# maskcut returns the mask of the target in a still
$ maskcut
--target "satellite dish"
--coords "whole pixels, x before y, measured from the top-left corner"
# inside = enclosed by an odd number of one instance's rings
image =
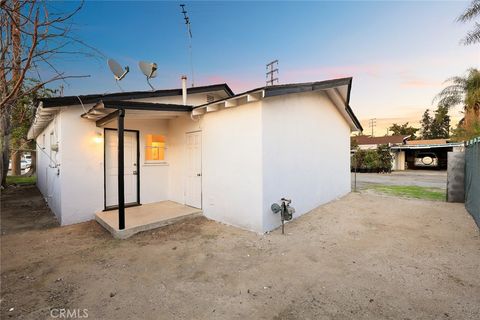
[[[153,63],[142,61],[139,62],[139,67],[143,74],[146,76],[147,82],[152,89],[152,90],[156,90],[154,88],[149,81],[149,79],[156,77],[157,73],[157,64],[152,62]]]
[[[109,66],[110,69],[114,75],[116,81],[119,81],[123,79],[129,71],[129,67],[127,66],[126,65],[125,70],[122,68],[120,64],[113,59],[108,59],[107,62]]]

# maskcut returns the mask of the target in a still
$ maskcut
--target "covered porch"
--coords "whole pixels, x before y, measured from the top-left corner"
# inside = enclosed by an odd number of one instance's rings
[[[104,211],[96,213],[95,217],[96,221],[111,233],[116,239],[125,239],[137,233],[150,230],[202,215],[202,211],[199,209],[180,204],[172,201],[162,201],[160,202],[152,203],[139,206],[124,208],[124,215],[125,223],[124,228],[119,229],[119,210]]]
[[[185,132],[176,129],[178,125],[169,122],[180,118],[184,119],[189,116],[193,106],[184,105],[123,101],[101,101],[81,116],[96,123],[96,127],[103,129],[104,159],[104,210],[95,214],[96,221],[111,233],[115,238],[124,239],[137,233],[161,227],[202,214],[201,205],[172,195],[169,183],[170,179],[177,184],[183,185],[185,177],[192,176],[201,179],[200,171],[194,173],[184,172],[184,161],[178,161],[178,150],[184,150]],[[161,146],[157,147],[148,144],[152,136],[161,138]],[[166,141],[171,142],[169,152],[166,151]],[[177,175],[178,167],[182,167],[181,173]],[[173,167],[174,174],[170,173]],[[171,155],[169,160],[167,154]]]

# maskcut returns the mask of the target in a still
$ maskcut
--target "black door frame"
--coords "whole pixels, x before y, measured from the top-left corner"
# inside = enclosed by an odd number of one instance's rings
[[[125,132],[136,132],[137,148],[136,152],[137,158],[136,156],[137,164],[137,201],[132,203],[126,203],[124,207],[132,207],[141,205],[140,198],[140,153],[139,134],[139,130],[124,129]],[[104,211],[106,211],[118,209],[119,205],[113,206],[106,206],[106,160],[105,162],[106,156],[106,131],[118,131],[118,129],[112,128],[104,128],[104,160],[103,158],[104,166]]]

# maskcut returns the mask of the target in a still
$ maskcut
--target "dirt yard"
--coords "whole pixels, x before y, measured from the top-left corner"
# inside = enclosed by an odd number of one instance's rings
[[[1,319],[51,319],[50,312],[59,308],[87,310],[89,319],[480,319],[480,236],[475,224],[462,205],[355,193],[321,207],[287,225],[285,237],[277,230],[269,234],[259,235],[199,218],[154,231],[139,234],[127,240],[115,240],[94,221],[66,227],[52,227],[50,217],[32,219],[37,206],[42,204],[35,189],[29,187],[5,192],[2,197],[1,276]],[[30,229],[25,226],[30,219],[36,226]],[[16,227],[19,220],[24,227]]]

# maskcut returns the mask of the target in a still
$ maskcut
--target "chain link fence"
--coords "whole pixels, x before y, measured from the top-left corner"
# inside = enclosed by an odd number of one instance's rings
[[[465,152],[465,206],[467,210],[473,217],[478,227],[480,228],[480,137],[471,140],[466,143]]]

